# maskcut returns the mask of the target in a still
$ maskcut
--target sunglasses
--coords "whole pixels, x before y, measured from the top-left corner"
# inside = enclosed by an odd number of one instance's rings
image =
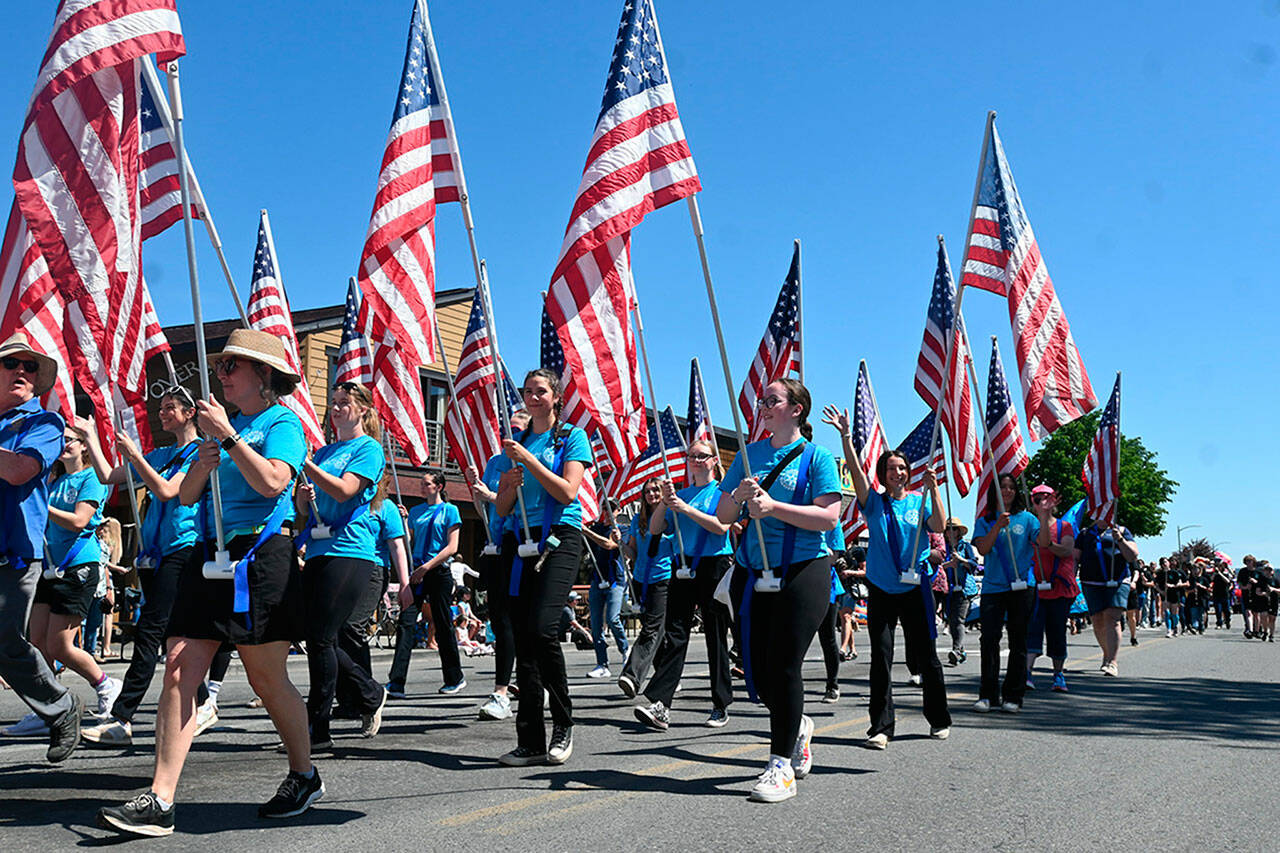
[[[0,362],[6,370],[15,370],[21,367],[25,372],[33,374],[38,372],[39,365],[38,361],[31,359],[20,359],[16,357],[4,357]]]
[[[1044,503],[1049,502],[1053,499],[1051,495],[1042,495],[1044,494],[1033,497],[1033,503]]]
[[[696,462],[704,462],[715,458],[713,454],[707,453],[692,453],[688,455],[690,459]]]
[[[335,384],[332,390],[337,391],[343,391],[347,393],[351,393],[355,391],[360,387],[356,382],[340,382]]]
[[[74,435],[65,435],[64,438],[64,445],[82,441],[81,437]]]
[[[238,365],[237,357],[233,356],[229,356],[219,360],[215,364],[215,373],[220,376],[227,376],[234,372]]]

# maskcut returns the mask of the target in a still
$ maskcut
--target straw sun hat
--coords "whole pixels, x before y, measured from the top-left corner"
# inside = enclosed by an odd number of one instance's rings
[[[57,365],[54,359],[34,349],[24,333],[19,332],[14,334],[0,344],[0,358],[9,357],[29,357],[37,362],[38,366],[34,383],[34,396],[41,396],[55,384],[57,372]]]
[[[295,382],[300,381],[301,377],[289,365],[283,344],[279,337],[266,332],[249,329],[235,329],[229,336],[222,352],[209,355],[208,359],[211,365],[233,356],[258,362],[268,366]]]

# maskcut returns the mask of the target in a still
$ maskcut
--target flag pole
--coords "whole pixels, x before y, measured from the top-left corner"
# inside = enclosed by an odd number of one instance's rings
[[[687,196],[687,204],[700,258],[707,295],[721,359],[722,370],[728,396],[745,477],[753,477],[747,452],[747,443],[742,424],[741,414],[738,409],[727,351],[705,245],[703,226],[695,193]],[[775,592],[781,590],[781,580],[776,577],[770,565],[764,539],[762,521],[757,517],[754,521],[763,569],[762,576],[756,582],[756,591]]]
[[[994,448],[990,438],[989,428],[977,387],[978,379],[971,359],[969,365],[969,373],[973,386],[976,408],[984,413],[981,419],[984,433],[984,442],[991,465],[992,471],[992,481],[996,486],[995,490],[998,510],[999,514],[1005,514],[1006,509],[999,483],[1000,474],[998,470],[994,454]],[[1016,555],[1011,532],[1006,525],[1004,532],[1010,555],[1010,566],[1013,571],[1017,571]],[[1011,581],[1011,590],[1015,591],[1026,588],[1026,581],[1016,576]],[[992,334],[991,339],[994,348],[997,340],[996,336]],[[957,322],[962,322],[958,315]]]
[[[480,294],[482,298],[485,317],[489,330],[489,348],[497,376],[496,382],[498,397],[501,403],[498,407],[499,419],[503,438],[509,440],[514,439],[510,418],[511,402],[507,398],[505,365],[501,358],[497,342],[497,335],[488,282],[486,261],[480,260],[481,283]],[[532,558],[538,555],[539,544],[533,541],[528,520],[523,484],[517,490],[517,503],[525,539],[518,547],[517,555],[523,558]]]
[[[805,379],[804,334],[803,309],[803,294],[800,257],[801,247],[801,242],[799,238],[795,238],[794,243],[795,254],[797,263],[797,346],[800,354],[798,375],[800,383],[804,385]]]
[[[884,427],[881,412],[869,371],[865,369],[866,362],[864,358],[860,363],[860,372],[865,373],[869,392],[879,425],[881,433],[885,436],[886,450],[891,449],[887,446],[888,440],[888,434]],[[912,585],[917,585],[921,584],[920,575],[914,563],[898,575],[900,582]],[[918,520],[913,546],[912,555],[918,554],[920,528],[927,522],[923,517]],[[932,456],[932,448],[929,457],[929,464],[931,464]],[[886,491],[886,500],[888,487],[884,484]],[[923,500],[920,508],[923,510]]]
[[[698,358],[694,357],[691,362],[695,374],[698,392],[703,401],[704,409],[703,418],[708,430],[712,447],[716,456],[717,465],[722,465],[718,443],[710,417],[708,401],[704,386]]]
[[[386,457],[390,464],[395,492],[398,506],[403,506],[403,499],[400,486],[397,467],[389,430],[383,430],[384,443],[386,450]]]
[[[180,188],[193,316],[193,334],[197,355],[197,369],[200,379],[201,395],[207,401],[212,399],[207,358],[191,210],[191,191],[182,128],[183,116],[178,63],[175,59],[167,68],[170,98],[173,109],[173,136],[179,168]],[[204,576],[211,579],[232,579],[235,570],[225,543],[222,513],[222,499],[217,468],[210,472],[210,481],[215,529],[216,549],[214,559],[205,563],[203,567]]]
[[[128,493],[128,501],[138,540],[141,549],[141,520],[136,492],[137,488],[131,464],[126,460],[122,459],[126,477]],[[124,432],[124,421],[120,410],[117,406],[116,415],[119,432]]]
[[[192,201],[199,208],[206,232],[218,258],[225,279],[244,327],[249,328],[248,316],[235,285],[213,218],[188,158],[184,149],[180,158],[180,167],[184,162],[190,184],[190,198],[183,203],[187,205],[183,215],[188,214]],[[157,100],[156,106],[162,123],[177,147],[182,144],[177,141],[176,124],[168,106],[162,98]],[[155,71],[149,60],[140,63],[142,70],[153,90],[158,93],[162,91]]]

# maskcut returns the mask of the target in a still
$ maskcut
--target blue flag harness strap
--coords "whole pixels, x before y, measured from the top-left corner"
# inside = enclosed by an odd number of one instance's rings
[[[917,555],[909,555],[909,559],[916,559],[924,576],[919,584],[923,605],[925,609],[925,621],[929,628],[931,640],[937,638],[936,620],[933,616],[935,609],[932,586],[932,580],[937,571],[931,571],[927,559],[920,560]],[[881,497],[885,509],[887,537],[895,570],[901,576],[906,569],[900,565],[902,544],[901,535],[897,525],[897,517],[893,507],[893,501],[886,492]],[[925,498],[922,494],[917,525],[925,524]]]
[[[147,545],[140,555],[151,561],[153,566],[158,564],[161,554],[162,545],[159,541],[159,531],[167,502],[152,498],[158,502],[154,512],[148,511],[143,520],[140,540]],[[199,441],[192,441],[179,450],[157,473],[166,480],[186,463],[198,449]]]
[[[551,470],[556,477],[563,477],[564,456],[566,445],[566,438],[573,428],[566,425],[557,425],[555,434],[553,438],[554,452]],[[539,544],[539,555],[544,552],[551,529],[554,510],[553,500],[549,494],[544,494],[543,510]],[[524,567],[524,559],[518,551],[513,561],[508,593],[510,597],[519,597]],[[522,446],[529,434],[529,429],[525,429],[517,439]]]
[[[237,561],[234,567],[234,595],[233,612],[246,614],[246,627],[252,628],[251,620],[248,615],[249,607],[248,566],[253,562],[260,547],[267,541],[281,532],[291,501],[287,499],[277,500],[276,505],[263,527],[256,540],[246,554]]]

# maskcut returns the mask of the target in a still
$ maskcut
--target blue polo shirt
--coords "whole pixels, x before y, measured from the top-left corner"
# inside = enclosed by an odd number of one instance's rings
[[[916,585],[901,583],[900,572],[913,568],[919,571],[921,561],[925,560],[930,549],[927,523],[933,511],[931,497],[910,491],[900,500],[888,499],[884,493],[871,491],[862,512],[868,529],[869,543],[866,562],[867,580],[880,589],[894,595],[918,589]],[[917,529],[921,524],[918,553],[911,553]]]
[[[544,521],[544,506],[550,501],[550,525],[566,524],[581,528],[582,518],[580,500],[575,496],[573,501],[566,505],[549,498],[545,490],[535,477],[526,472],[523,487],[524,499],[530,527],[541,527]],[[531,428],[524,431],[518,437],[523,445],[549,470],[553,470],[555,451],[554,434],[560,430],[558,426],[543,433],[534,433]],[[566,432],[563,439],[563,462],[578,461],[588,467],[594,462],[589,440],[582,429],[575,427]],[[509,457],[502,455],[497,464],[498,477],[513,466]],[[512,514],[518,518],[518,508]],[[557,474],[563,476],[563,470]]]
[[[508,532],[513,533],[519,529],[519,508],[514,508],[511,514],[505,517],[498,515],[495,502],[485,502],[490,541],[496,544],[501,543],[504,534]],[[503,467],[502,460],[508,459],[502,454],[497,454],[488,460],[481,478],[486,487],[496,494],[502,472],[510,468],[509,464]],[[534,523],[531,516],[530,523]]]
[[[295,475],[301,470],[307,451],[307,445],[301,423],[297,416],[283,405],[275,404],[252,416],[241,413],[230,418],[230,424],[248,446],[266,459],[284,461]],[[224,530],[228,538],[258,532],[281,502],[292,505],[294,491],[287,487],[279,496],[272,498],[261,495],[248,484],[231,456],[224,450],[220,452],[219,472]],[[204,535],[211,540],[214,530],[211,498],[207,489],[202,501],[204,505]],[[293,517],[290,510],[284,518]]]
[[[383,475],[385,456],[381,444],[370,436],[363,435],[356,438],[325,445],[313,453],[313,463],[326,473],[339,478],[349,471],[368,481],[367,485],[350,500],[339,502],[321,488],[316,487],[316,503],[320,520],[334,528],[329,539],[311,539],[307,546],[308,557],[327,556],[377,561],[377,535],[380,525],[369,511],[361,509],[373,500]]]
[[[90,466],[74,473],[61,475],[51,485],[49,495],[49,506],[67,512],[74,512],[78,503],[87,502],[95,505],[95,510],[86,528],[78,532],[66,529],[51,519],[47,522],[46,535],[50,558],[56,565],[60,565],[78,539],[83,537],[84,543],[68,566],[75,566],[99,563],[101,554],[95,530],[103,522],[103,510],[108,490]]]
[[[1008,526],[998,534],[996,541],[985,559],[982,586],[983,594],[1004,592],[1009,591],[1012,581],[1019,577],[1034,588],[1036,583],[1034,575],[1035,544],[1039,531],[1038,517],[1024,510],[1011,515]],[[974,540],[985,537],[996,522],[982,517],[976,520],[974,528]],[[1016,568],[1010,566],[1010,548],[1005,530],[1009,532],[1012,539]]]
[[[687,515],[668,510],[666,514],[667,531],[671,531],[673,522],[678,525],[687,556],[695,560],[705,557],[732,554],[732,546],[728,532],[718,535],[712,534]],[[717,481],[713,480],[705,486],[690,485],[678,491],[677,496],[694,509],[714,517],[721,492]]]
[[[412,533],[413,547],[413,560],[410,570],[425,563],[441,551],[448,542],[448,534],[452,529],[461,525],[460,513],[457,506],[447,501],[436,504],[421,503],[409,511],[408,526]]]
[[[389,571],[393,569],[389,548],[389,543],[398,538],[404,538],[406,534],[404,520],[400,513],[398,505],[390,500],[384,500],[379,509],[373,515],[377,522],[378,530],[376,537],[378,545],[376,559],[378,564]]]
[[[197,541],[198,506],[183,506],[178,496],[163,502],[153,494],[142,522],[141,536],[143,553],[159,557],[165,556],[192,545]],[[186,445],[157,448],[144,456],[148,464],[167,481],[186,471],[197,456],[199,441],[193,441]],[[139,478],[136,467],[131,466]]]
[[[38,399],[34,398],[0,414],[0,448],[29,456],[39,462],[39,473],[24,483],[14,486],[0,479],[0,555],[19,558],[26,562],[42,558],[49,503],[47,473],[62,452],[65,422],[58,414],[43,410]]]

